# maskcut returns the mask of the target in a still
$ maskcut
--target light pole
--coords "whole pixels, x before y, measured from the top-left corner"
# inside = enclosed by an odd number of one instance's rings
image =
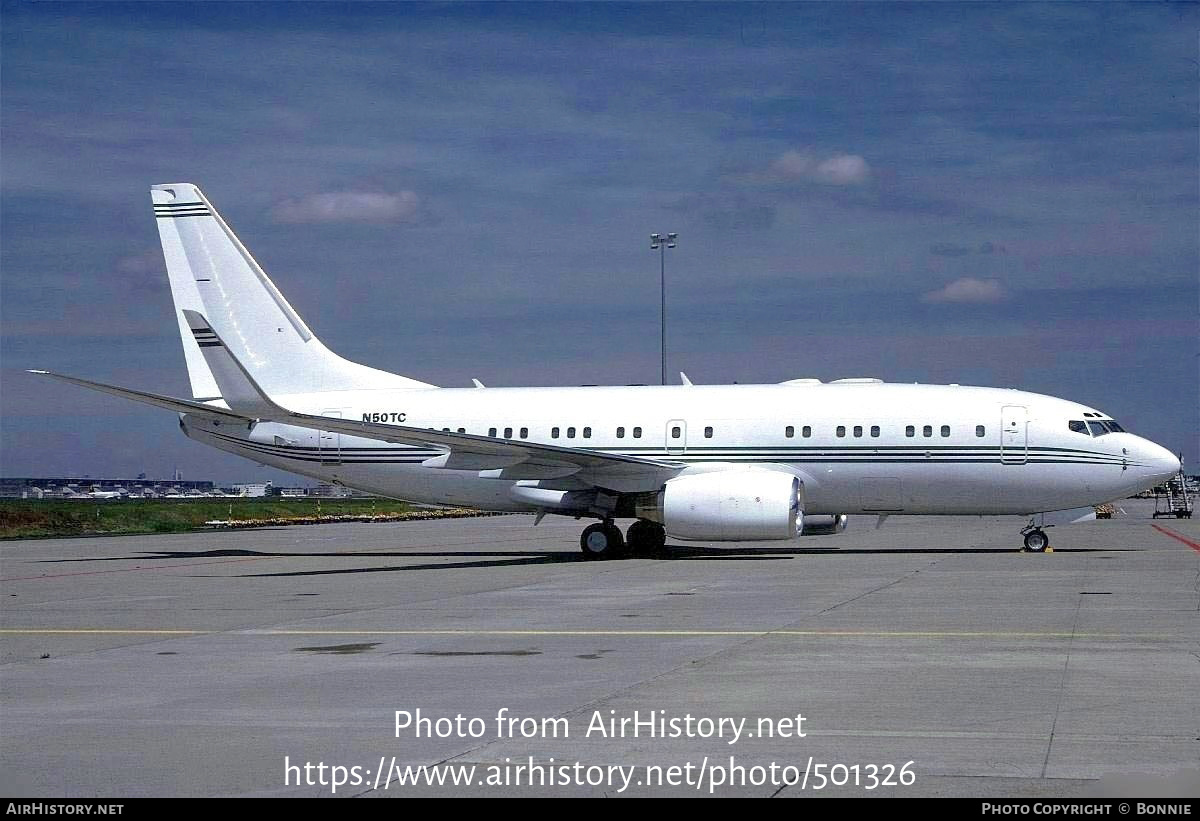
[[[666,337],[665,314],[665,249],[676,247],[677,233],[671,233],[663,234],[651,233],[651,250],[660,250],[660,289],[661,303],[660,324],[661,328],[660,341],[661,375],[661,384],[666,385],[665,342]]]

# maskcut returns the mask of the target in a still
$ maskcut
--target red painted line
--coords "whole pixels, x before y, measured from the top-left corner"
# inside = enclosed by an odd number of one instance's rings
[[[235,559],[231,559],[214,561],[140,567],[52,574],[47,574],[31,577],[0,578],[0,582],[8,582],[45,579],[74,576],[80,576],[167,569],[217,564],[244,562],[280,558],[275,556],[263,556]]]
[[[1168,528],[1152,523],[1152,527],[1166,535],[1184,543],[1194,550],[1200,553],[1200,544],[1181,535]]]

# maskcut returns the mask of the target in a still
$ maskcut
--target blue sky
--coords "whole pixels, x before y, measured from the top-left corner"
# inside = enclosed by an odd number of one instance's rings
[[[188,390],[147,191],[154,182],[197,182],[327,345],[350,358],[445,386],[655,382],[658,374],[658,260],[646,239],[651,231],[678,231],[681,243],[668,257],[669,368],[704,383],[860,376],[1016,387],[1086,401],[1199,465],[1198,6],[1191,4],[391,4],[3,4],[0,124],[0,474],[184,475],[229,480],[291,479],[182,438],[171,415],[21,374],[34,366],[181,396]]]

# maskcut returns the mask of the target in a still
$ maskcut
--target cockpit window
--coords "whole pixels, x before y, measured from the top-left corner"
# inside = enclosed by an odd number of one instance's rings
[[[1093,436],[1101,436],[1107,433],[1120,432],[1124,432],[1124,430],[1119,424],[1114,421],[1108,420],[1100,421],[1088,421],[1087,424],[1091,431]]]
[[[1073,432],[1084,434],[1088,434],[1087,422],[1079,420],[1071,420],[1069,423],[1069,429]]]

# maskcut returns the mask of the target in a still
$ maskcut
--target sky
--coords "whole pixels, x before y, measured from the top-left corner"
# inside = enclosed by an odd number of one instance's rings
[[[205,447],[181,435],[175,415],[22,373],[36,367],[183,397],[189,392],[147,188],[154,183],[196,182],[324,343],[345,357],[443,386],[656,383],[659,375],[659,259],[648,234],[677,231],[680,243],[666,255],[668,367],[700,384],[861,377],[1021,388],[1089,403],[1200,467],[1199,30],[1197,4],[714,3],[590,4],[0,3],[0,475],[163,476],[300,485],[302,480]]]

